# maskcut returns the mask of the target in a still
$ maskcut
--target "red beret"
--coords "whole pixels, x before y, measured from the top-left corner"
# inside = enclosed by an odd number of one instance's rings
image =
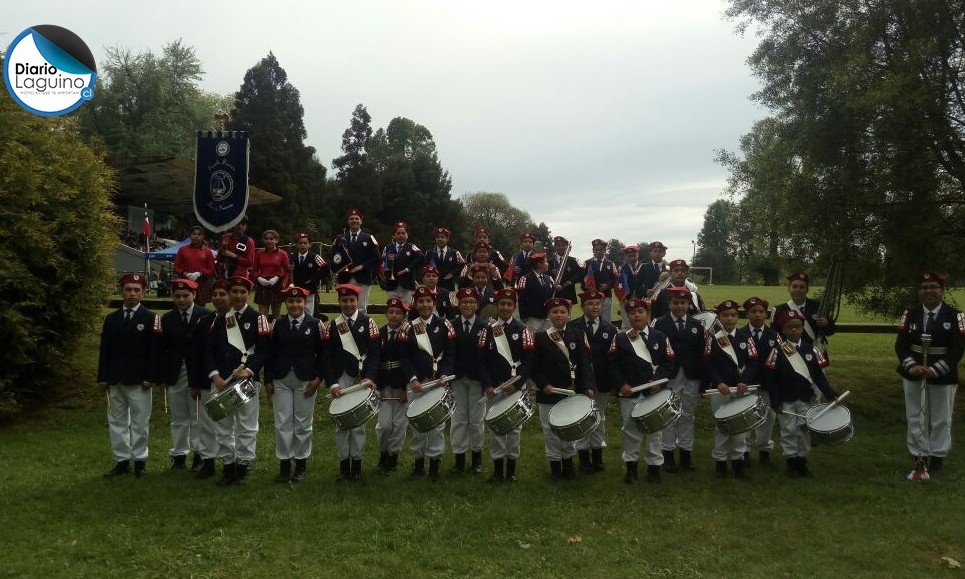
[[[714,307],[715,312],[719,313],[723,311],[730,310],[739,310],[739,306],[736,301],[730,300],[725,300]]]
[[[535,241],[535,239],[531,233],[529,232],[525,232],[520,235],[520,241],[527,240]]]
[[[542,260],[545,260],[547,256],[545,252],[532,252],[529,257],[530,262],[536,263]]]
[[[515,290],[511,288],[505,288],[499,290],[495,292],[495,297],[497,301],[505,300],[509,300],[515,303],[517,300],[517,295]]]
[[[355,208],[351,208],[347,210],[346,214],[346,218],[353,216],[357,216],[361,218],[363,217],[361,212],[359,209]]]
[[[484,264],[476,263],[471,265],[469,270],[471,275],[475,275],[477,273],[481,272],[485,272],[488,277],[489,272],[489,268]]]
[[[220,278],[214,281],[212,286],[212,290],[217,289],[223,290],[227,292],[231,288],[226,278]]]
[[[689,269],[688,265],[684,259],[676,259],[669,262],[668,268],[672,269],[676,267],[684,267]]]
[[[564,245],[569,243],[569,240],[564,237],[560,236],[556,236],[553,240],[554,244],[562,244]]]
[[[478,301],[480,298],[479,293],[475,289],[467,287],[468,288],[461,288],[456,292],[457,300],[461,300],[465,298],[470,298],[474,299]]]
[[[451,237],[451,232],[448,228],[444,227],[437,227],[433,229],[433,236],[437,236],[442,235],[447,237]]]
[[[302,239],[306,239],[310,241],[310,237],[308,233],[306,232],[299,232],[295,234],[293,238],[294,242],[297,242]]]
[[[788,283],[799,280],[804,282],[805,284],[809,284],[809,277],[807,273],[803,272],[795,272],[786,277]]]
[[[663,242],[657,241],[653,241],[648,245],[648,249],[652,250],[655,249],[666,250],[669,248],[662,243]]]
[[[360,287],[350,284],[340,284],[336,285],[334,289],[339,297],[344,297],[353,296],[358,297],[361,291]]]
[[[544,302],[544,307],[550,309],[562,306],[568,309],[571,307],[572,303],[567,299],[555,297],[551,297]]]
[[[438,268],[434,265],[430,264],[423,265],[422,272],[424,274],[431,273],[438,276],[439,272]]]
[[[198,290],[198,285],[196,282],[189,279],[175,279],[171,284],[172,290],[186,290],[194,292]]]
[[[484,235],[490,236],[490,233],[487,228],[480,226],[475,229],[475,235],[477,236],[481,234],[486,234]]]
[[[591,245],[594,247],[600,246],[604,246],[604,247],[608,245],[608,242],[602,239],[597,238],[591,241]]]
[[[775,317],[774,324],[779,330],[781,328],[789,322],[793,320],[804,321],[804,316],[795,310],[789,309],[783,310]]]
[[[409,309],[400,298],[393,297],[388,299],[386,303],[386,308],[397,308],[403,311],[408,311]]]
[[[246,277],[236,276],[231,277],[227,278],[228,284],[229,289],[236,287],[243,287],[250,292],[254,286],[251,280]]]
[[[634,252],[639,252],[639,246],[635,245],[627,245],[622,250],[624,254]]]
[[[119,285],[122,287],[128,284],[135,284],[139,285],[143,288],[147,287],[147,282],[146,278],[142,275],[133,273],[127,273],[120,277],[119,281]]]
[[[307,290],[293,285],[281,290],[280,295],[286,298],[304,298],[308,296],[310,292]]]
[[[597,299],[602,300],[605,298],[605,294],[602,291],[592,290],[586,290],[579,294],[581,301],[584,302],[591,300]]]
[[[432,290],[425,286],[419,286],[414,290],[412,295],[414,300],[419,298],[428,297],[434,299],[436,295],[436,291]]]
[[[760,305],[766,310],[767,310],[769,306],[769,302],[763,298],[755,297],[748,298],[743,304],[744,311],[749,311],[753,307]]]
[[[399,229],[404,229],[408,234],[409,230],[409,226],[406,222],[402,221],[398,221],[393,224],[393,232]]]
[[[667,290],[670,299],[682,299],[691,300],[691,293],[689,289],[685,287],[668,287]]]
[[[642,298],[630,297],[624,301],[624,307],[628,313],[639,308],[643,308],[649,312],[650,310],[650,302]]]
[[[940,274],[930,272],[919,274],[918,279],[918,284],[920,285],[925,282],[937,282],[943,288],[945,287],[946,277]]]

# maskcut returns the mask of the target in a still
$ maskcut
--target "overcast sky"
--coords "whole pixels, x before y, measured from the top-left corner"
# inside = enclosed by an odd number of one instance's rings
[[[204,90],[231,94],[239,88],[246,70],[272,51],[301,94],[309,143],[330,170],[356,103],[365,104],[377,129],[396,116],[405,116],[429,128],[436,140],[442,164],[452,175],[454,197],[477,191],[501,192],[553,232],[574,240],[574,255],[587,258],[591,238],[617,238],[625,242],[659,239],[670,247],[667,258],[689,258],[707,206],[719,197],[728,173],[714,162],[715,149],[736,149],[740,136],[767,113],[748,98],[759,86],[745,63],[757,39],[734,34],[734,23],[723,19],[724,0],[535,1],[361,0],[310,3],[277,1],[194,2],[48,1],[7,5],[0,28],[0,45],[6,47],[21,30],[36,24],[57,24],[78,33],[102,62],[105,47],[119,45],[138,51],[155,50],[177,38],[194,47],[205,69]]]

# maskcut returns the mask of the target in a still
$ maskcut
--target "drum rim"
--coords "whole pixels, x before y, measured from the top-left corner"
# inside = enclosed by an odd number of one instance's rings
[[[714,413],[715,419],[726,419],[741,415],[742,414],[747,411],[757,407],[760,403],[760,396],[756,394],[749,394],[728,401],[722,404]],[[743,403],[744,405],[740,406],[741,410],[732,414],[718,416],[719,412],[732,405],[736,407],[738,403]]]
[[[494,402],[487,412],[488,413],[494,411],[498,408],[501,410],[496,415],[500,415],[510,408],[514,406],[525,396],[525,392],[522,390],[518,390],[511,394],[507,395],[501,399]],[[499,406],[505,403],[505,409]]]
[[[830,433],[839,431],[853,424],[850,411],[846,406],[837,405],[826,412],[820,419],[821,423],[835,415],[839,415],[848,419],[832,429],[816,427],[817,420],[810,419],[810,414],[819,412],[829,405],[821,403],[812,407],[805,413],[808,428],[821,432]]]
[[[579,422],[594,413],[594,403],[592,399],[584,395],[577,395],[557,402],[550,411],[549,418],[550,426],[563,427],[569,426]],[[573,406],[578,403],[583,404],[588,404],[583,413],[578,416],[572,417],[567,416],[572,419],[562,424],[554,422],[554,415],[561,414],[565,411],[583,411],[583,408],[577,408],[571,409],[567,406]]]
[[[639,416],[643,416],[657,410],[661,409],[664,405],[668,404],[673,400],[674,392],[669,389],[663,389],[651,395],[642,398],[634,407],[631,413],[631,417],[635,416],[638,409],[650,409]],[[664,392],[667,395],[663,396]]]
[[[372,396],[372,391],[368,388],[347,393],[333,400],[330,405],[330,413],[334,415],[342,414],[352,410],[357,407],[360,403]],[[348,406],[343,410],[335,412],[343,406]]]

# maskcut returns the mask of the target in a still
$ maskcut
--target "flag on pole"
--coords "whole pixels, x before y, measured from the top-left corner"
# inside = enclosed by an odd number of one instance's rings
[[[147,205],[145,204],[143,224],[142,225],[142,230],[144,234],[146,239],[150,237],[151,233],[151,227],[149,218],[149,214],[147,209]]]

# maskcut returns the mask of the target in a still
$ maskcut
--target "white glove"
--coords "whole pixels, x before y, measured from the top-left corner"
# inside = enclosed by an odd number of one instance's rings
[[[268,281],[268,285],[273,286],[277,284],[280,278],[277,276],[273,276],[273,277],[267,280]]]
[[[260,285],[266,287],[270,285],[268,280],[262,277],[257,277],[257,280]]]
[[[186,274],[186,277],[192,281],[195,281],[200,278],[201,274],[201,272],[192,272]]]

